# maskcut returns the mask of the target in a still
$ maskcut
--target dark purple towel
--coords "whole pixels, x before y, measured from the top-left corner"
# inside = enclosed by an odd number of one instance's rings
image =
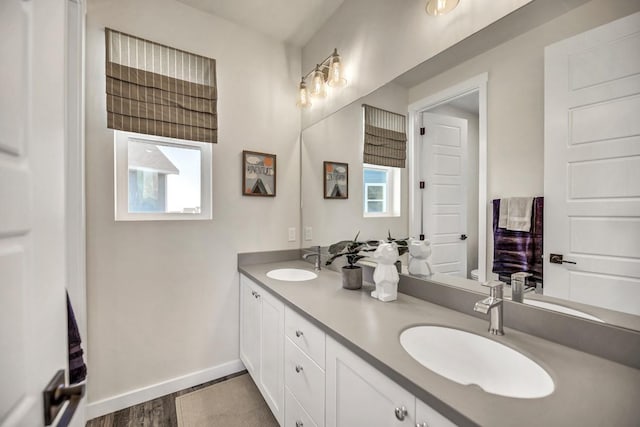
[[[81,339],[74,313],[71,304],[69,297],[67,292],[68,338],[68,353],[69,375],[69,380],[70,384],[78,383],[84,380],[87,374],[87,368],[83,358],[83,351],[81,345]]]
[[[541,282],[543,278],[543,217],[544,197],[535,197],[533,203],[531,232],[513,231],[498,227],[499,217],[500,199],[493,200],[493,221],[494,251],[493,272],[502,275],[510,275],[517,272],[527,272],[532,273],[535,280]]]

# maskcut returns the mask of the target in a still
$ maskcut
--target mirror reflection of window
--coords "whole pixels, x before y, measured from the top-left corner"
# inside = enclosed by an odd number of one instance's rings
[[[382,216],[399,216],[400,193],[399,188],[400,180],[398,168],[389,167],[365,164],[363,168],[363,216],[367,217]]]

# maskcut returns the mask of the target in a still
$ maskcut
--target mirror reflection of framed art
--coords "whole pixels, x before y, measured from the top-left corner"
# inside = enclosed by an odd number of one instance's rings
[[[344,163],[329,161],[324,161],[323,164],[324,190],[324,199],[348,199],[348,164]]]

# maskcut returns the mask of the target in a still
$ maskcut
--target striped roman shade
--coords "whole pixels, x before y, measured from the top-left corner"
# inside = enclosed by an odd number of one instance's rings
[[[406,117],[402,115],[368,105],[363,104],[364,110],[364,152],[363,159],[364,163],[386,166],[404,168],[406,156]]]
[[[108,127],[113,129],[196,141],[217,143],[217,114],[216,65],[215,60],[162,45],[106,28],[106,82]]]

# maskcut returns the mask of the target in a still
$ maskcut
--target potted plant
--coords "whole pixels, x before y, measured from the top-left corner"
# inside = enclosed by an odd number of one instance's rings
[[[349,240],[341,241],[331,245],[328,250],[331,257],[326,261],[326,265],[330,265],[336,259],[345,255],[348,264],[342,267],[343,288],[348,289],[360,289],[362,286],[362,270],[360,266],[354,265],[361,259],[366,257],[360,253],[371,251],[369,242],[358,241],[359,231],[353,240]]]

